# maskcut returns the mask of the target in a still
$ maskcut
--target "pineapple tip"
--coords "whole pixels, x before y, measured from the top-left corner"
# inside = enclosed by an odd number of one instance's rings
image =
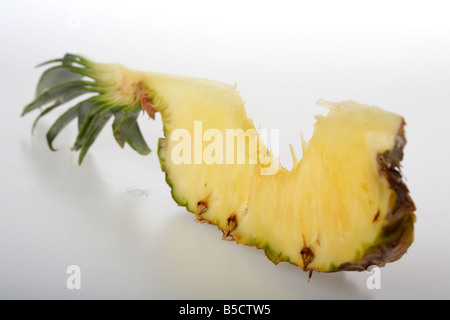
[[[28,111],[29,105],[25,105],[27,106],[24,106],[21,113],[21,117],[25,116],[26,115]]]
[[[302,151],[302,155],[305,155],[307,148],[308,145],[305,139],[304,140],[304,136],[303,132],[300,132],[301,139]]]
[[[330,109],[334,109],[338,106],[337,104],[323,99],[319,99],[316,103],[318,105],[326,108],[332,110]]]
[[[293,168],[294,168],[298,165],[298,161],[299,162],[297,157],[295,153],[294,146],[291,144],[289,144],[291,154],[293,161]]]

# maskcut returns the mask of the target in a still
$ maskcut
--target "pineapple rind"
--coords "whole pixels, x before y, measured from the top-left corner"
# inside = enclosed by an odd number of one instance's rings
[[[414,240],[414,225],[416,218],[414,212],[416,208],[409,194],[409,190],[403,181],[400,169],[400,163],[403,157],[403,149],[406,143],[406,139],[404,133],[405,122],[403,120],[395,138],[395,144],[392,149],[378,155],[380,170],[389,183],[390,187],[395,193],[395,202],[386,216],[379,234],[373,242],[365,245],[365,249],[359,258],[351,262],[342,264],[338,266],[332,264],[329,271],[335,271],[352,270],[361,271],[365,270],[371,265],[383,266],[387,263],[395,261],[401,258],[407,251]]]

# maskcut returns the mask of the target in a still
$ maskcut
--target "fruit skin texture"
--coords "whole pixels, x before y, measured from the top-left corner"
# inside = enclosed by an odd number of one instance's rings
[[[142,110],[155,120],[155,113],[159,111],[164,127],[164,138],[159,139],[158,156],[175,201],[196,215],[197,219],[216,225],[223,233],[223,239],[263,249],[272,262],[288,261],[307,271],[333,272],[340,271],[364,271],[371,265],[383,266],[400,258],[412,243],[416,209],[402,178],[400,166],[406,141],[404,132],[405,122],[402,117],[377,108],[349,101],[338,103],[318,102],[330,110],[328,116],[318,116],[313,137],[309,143],[303,142],[303,158],[298,162],[294,154],[294,168],[290,171],[281,167],[272,175],[261,175],[263,170],[277,165],[278,161],[265,146],[251,119],[247,117],[242,99],[234,86],[213,81],[155,73],[134,71],[117,64],[99,64],[77,55],[67,54],[64,58],[48,61],[42,65],[57,64],[44,72],[37,86],[36,99],[24,108],[23,114],[46,105],[34,124],[49,112],[84,93],[92,96],[65,111],[52,126],[47,135],[48,146],[53,150],[53,141],[61,130],[71,121],[78,118],[79,131],[73,150],[80,151],[79,164],[109,119],[114,119],[112,126],[114,137],[122,149],[127,144],[143,156],[150,152],[137,123],[137,118]],[[230,129],[250,133],[242,138],[248,151],[242,164],[213,163],[197,162],[195,154],[189,157],[190,163],[175,163],[173,156],[180,144],[179,130],[194,136],[200,122],[202,132],[215,132],[225,137]],[[197,145],[203,156],[214,139],[209,137],[210,144]],[[252,163],[249,150],[255,151],[258,156]]]
[[[394,149],[385,151],[383,154],[378,154],[378,160],[381,172],[383,173],[391,188],[395,191],[396,197],[394,206],[387,215],[385,224],[380,234],[376,240],[367,250],[363,258],[353,263],[345,263],[337,267],[335,271],[348,270],[364,271],[371,265],[383,266],[388,262],[392,262],[401,258],[413,242],[415,216],[412,212],[416,210],[414,203],[409,195],[409,191],[406,185],[402,180],[400,170],[400,162],[403,157],[403,149],[406,144],[405,132],[404,131],[405,122],[403,121],[395,140]]]

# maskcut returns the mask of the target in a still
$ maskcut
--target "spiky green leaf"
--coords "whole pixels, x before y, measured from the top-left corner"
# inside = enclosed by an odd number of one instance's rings
[[[36,90],[36,96],[38,96],[52,88],[66,82],[70,82],[80,80],[85,76],[79,72],[75,72],[71,69],[64,66],[56,66],[45,71],[42,75],[38,83]]]
[[[32,130],[33,132],[39,120],[45,115],[59,106],[87,92],[83,91],[85,90],[76,89],[75,90],[67,93],[63,96],[58,99],[56,99],[54,103],[50,106],[43,110],[35,120],[33,124]]]
[[[132,128],[136,122],[139,114],[139,110],[133,110],[130,112],[123,112],[123,111],[116,113],[114,122],[113,123],[113,133],[116,140],[122,149],[123,148],[128,138]]]
[[[90,123],[89,127],[87,128],[86,132],[83,136],[83,138],[81,141],[81,148],[78,161],[80,166],[87,152],[98,136],[103,128],[111,117],[112,114],[107,113],[105,114],[99,114],[95,116]]]
[[[52,59],[39,64],[35,67],[40,67],[48,64],[60,62],[64,65],[78,65],[87,67],[87,60],[83,58],[80,56],[68,53],[62,58]]]
[[[148,155],[151,151],[142,135],[137,122],[135,122],[133,126],[131,128],[127,139],[127,143],[136,151],[140,154],[143,155]]]
[[[87,116],[91,113],[91,111],[100,106],[102,103],[93,99],[89,100],[87,100],[80,104],[79,108],[78,109],[78,130],[81,131],[81,129],[86,120]]]
[[[68,109],[65,113],[60,116],[48,131],[46,136],[49,147],[51,150],[56,151],[53,147],[53,142],[56,137],[62,129],[63,129],[73,120],[79,115],[79,111],[83,109],[88,109],[92,110],[99,105],[99,103],[91,100],[85,100],[73,107]]]
[[[94,82],[88,81],[83,81],[79,80],[81,81],[76,81],[66,82],[62,84],[56,86],[48,90],[41,94],[31,103],[24,108],[22,115],[24,115],[29,112],[55,100],[62,98],[66,94],[72,91],[77,90],[83,90],[87,93],[88,92],[95,92],[96,90],[92,87]]]
[[[75,142],[72,148],[72,150],[77,151],[81,149],[83,142],[85,139],[85,137],[91,129],[94,124],[95,126],[95,121],[97,121],[99,115],[105,112],[106,106],[105,104],[99,104],[99,105],[92,109],[91,110],[85,117],[84,121],[79,129],[79,131]]]

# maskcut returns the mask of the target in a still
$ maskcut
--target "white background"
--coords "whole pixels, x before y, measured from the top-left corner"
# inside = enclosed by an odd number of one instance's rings
[[[0,298],[45,298],[250,299],[389,299],[450,298],[449,184],[450,176],[450,7],[443,1],[81,1],[2,1],[0,5],[0,90],[1,96],[0,133]],[[314,274],[310,282],[300,268],[284,263],[274,266],[260,250],[221,240],[221,232],[214,226],[195,223],[194,216],[172,200],[155,152],[144,158],[127,148],[122,151],[113,140],[110,127],[106,127],[81,166],[77,166],[77,154],[69,150],[76,136],[75,122],[54,141],[59,152],[53,153],[46,147],[45,134],[58,112],[43,119],[31,136],[32,115],[20,118],[22,107],[32,100],[40,71],[33,67],[44,60],[63,56],[66,52],[79,53],[99,62],[119,62],[131,68],[207,78],[237,84],[249,114],[258,127],[280,129],[282,163],[290,169],[289,142],[300,155],[300,131],[310,138],[315,115],[325,111],[314,103],[321,98],[333,101],[352,100],[385,108],[405,116],[407,142],[403,170],[417,207],[416,239],[404,258],[381,269],[381,290],[370,290],[365,286],[369,273]],[[141,117],[141,127],[152,149],[156,150],[157,138],[162,137],[162,124]],[[68,290],[66,268],[73,264],[81,266],[81,290]]]

